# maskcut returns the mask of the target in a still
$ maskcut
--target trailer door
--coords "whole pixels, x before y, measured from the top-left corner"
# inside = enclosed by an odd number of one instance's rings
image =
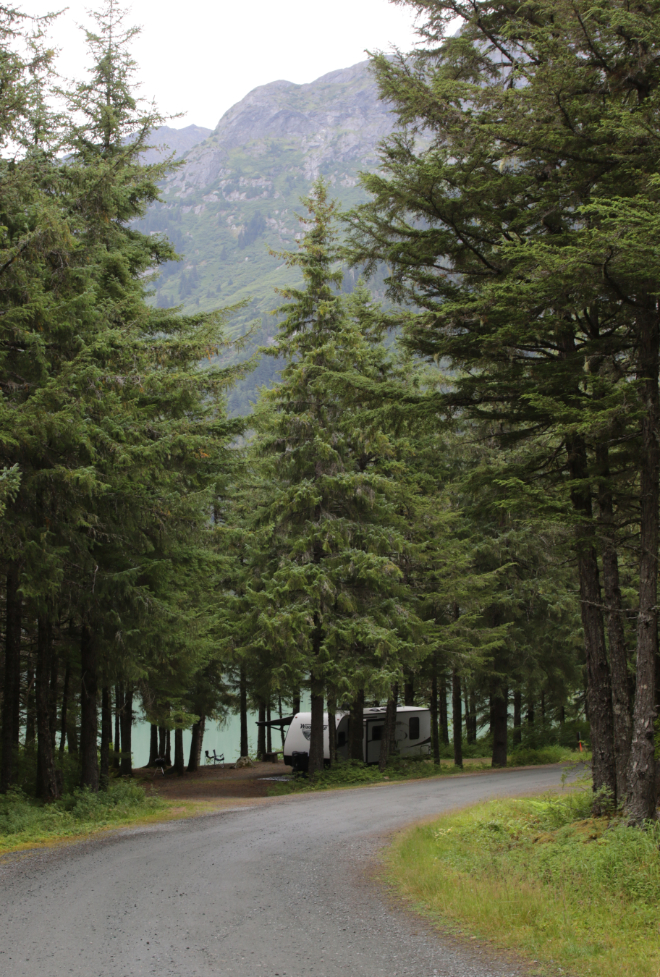
[[[376,719],[368,719],[365,724],[366,730],[366,751],[365,759],[366,763],[378,763],[380,758],[380,750],[382,737],[384,732],[385,724],[383,716]]]

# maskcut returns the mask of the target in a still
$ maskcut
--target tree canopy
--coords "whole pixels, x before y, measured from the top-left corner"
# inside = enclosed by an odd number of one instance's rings
[[[0,7],[0,526],[4,555],[1,791],[19,783],[47,802],[75,783],[94,792],[132,770],[131,729],[138,710],[151,725],[151,757],[184,775],[183,729],[193,729],[188,770],[199,766],[205,724],[235,710],[241,714],[240,755],[248,753],[248,710],[260,714],[259,754],[269,753],[271,709],[301,711],[301,694],[312,702],[307,775],[317,777],[328,763],[363,760],[363,708],[387,702],[379,736],[381,769],[396,758],[398,704],[430,710],[429,763],[479,750],[503,767],[526,745],[552,740],[574,747],[587,730],[593,753],[594,809],[623,804],[636,824],[655,815],[654,725],[656,710],[660,321],[657,296],[659,8],[653,4],[412,0],[422,44],[412,53],[371,58],[382,96],[397,111],[398,127],[381,145],[378,170],[362,176],[370,201],[343,216],[322,177],[303,201],[298,249],[278,255],[300,279],[282,293],[275,340],[261,351],[282,369],[247,417],[230,416],[226,396],[250,368],[224,336],[233,308],[189,316],[158,304],[153,289],[162,268],[179,257],[166,237],[138,230],[174,161],[148,162],[149,139],[164,117],[136,98],[135,32],[114,0],[105,0],[86,35],[91,66],[87,79],[64,84],[53,77],[48,24]],[[362,278],[352,291],[344,287],[347,262],[386,279],[389,301],[379,306]],[[351,733],[340,755],[334,723],[348,713]],[[451,37],[445,30],[457,16],[463,26]],[[242,229],[240,247],[261,228]]]

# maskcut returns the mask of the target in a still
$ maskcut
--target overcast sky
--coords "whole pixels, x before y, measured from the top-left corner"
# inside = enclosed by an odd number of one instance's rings
[[[140,66],[141,96],[155,99],[163,114],[183,112],[182,118],[171,123],[178,128],[193,123],[214,128],[223,112],[257,86],[279,79],[305,84],[330,71],[365,60],[365,50],[389,49],[392,44],[408,51],[415,42],[412,11],[384,0],[219,0],[186,0],[133,0],[127,22],[142,26],[142,33],[133,46],[134,55]],[[73,0],[52,30],[53,43],[62,51],[58,67],[63,74],[83,76],[86,60],[82,33],[75,25],[89,23],[87,12],[94,0]],[[55,0],[25,0],[19,6],[25,13],[41,14],[59,7]]]

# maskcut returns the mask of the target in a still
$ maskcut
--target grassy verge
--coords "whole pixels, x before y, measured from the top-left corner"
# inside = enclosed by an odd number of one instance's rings
[[[304,776],[298,776],[287,782],[275,784],[268,791],[270,796],[358,786],[416,779],[491,769],[490,758],[475,758],[465,759],[463,768],[457,767],[451,761],[441,760],[439,768],[431,760],[424,758],[398,759],[394,758],[382,774],[377,766],[366,766],[358,761],[343,762],[324,772],[311,781]],[[553,746],[537,750],[526,749],[512,754],[509,760],[509,766],[520,766],[575,761],[577,754],[562,747]]]
[[[14,790],[0,798],[0,854],[53,844],[107,829],[131,826],[199,813],[206,805],[182,801],[167,802],[152,794],[148,796],[139,784],[119,780],[111,784],[108,792],[90,793],[77,790],[52,804],[44,805],[26,796],[22,791]]]
[[[493,942],[498,946],[516,950],[540,966],[538,973],[569,973],[578,977],[657,977],[660,972],[660,824],[643,831],[616,821],[589,817],[590,797],[588,792],[572,793],[539,799],[492,801],[401,833],[386,855],[386,876],[395,888],[431,919]]]

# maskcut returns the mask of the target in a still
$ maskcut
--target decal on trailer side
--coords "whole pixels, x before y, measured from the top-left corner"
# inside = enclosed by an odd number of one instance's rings
[[[305,724],[300,722],[300,727],[306,740],[310,742],[311,734],[311,723]],[[328,729],[328,723],[323,726],[324,731]]]

